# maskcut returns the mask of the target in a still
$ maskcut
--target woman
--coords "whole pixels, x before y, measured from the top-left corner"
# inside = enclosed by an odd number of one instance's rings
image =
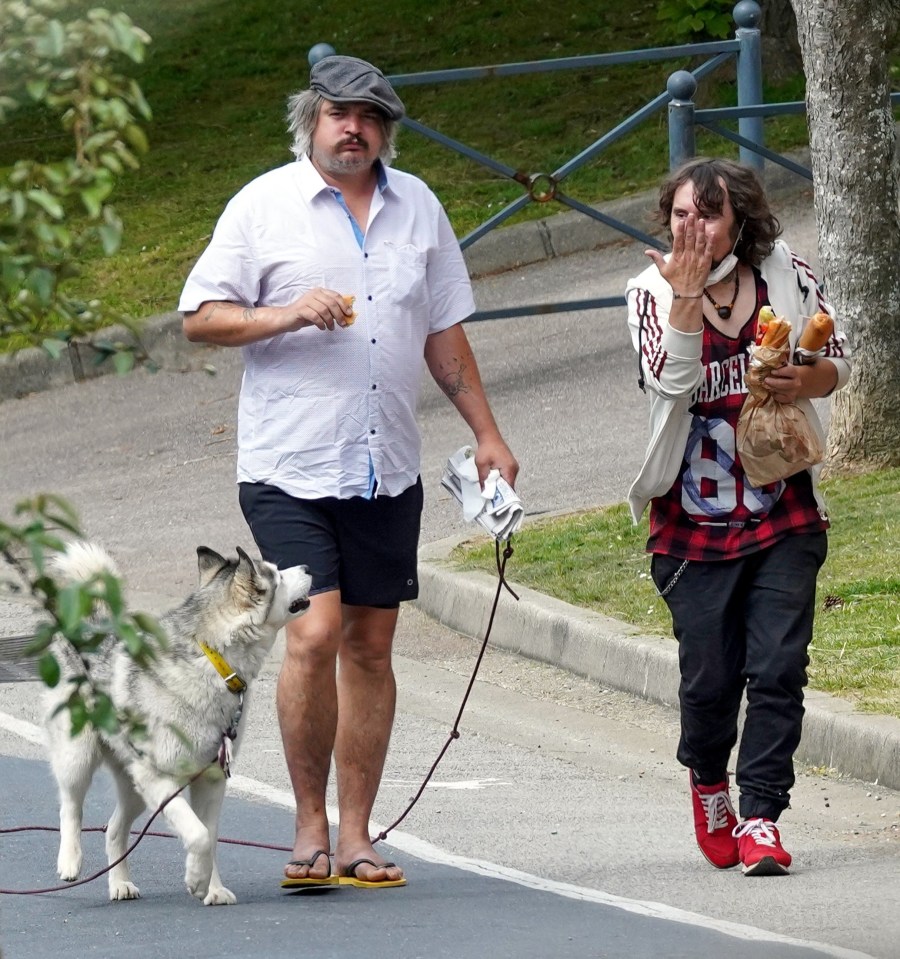
[[[734,434],[747,389],[743,381],[762,305],[792,321],[790,356],[806,321],[817,311],[831,311],[809,266],[778,239],[781,230],[755,172],[739,163],[699,158],[677,169],[661,186],[658,218],[669,227],[672,250],[667,257],[648,249],[653,264],[627,284],[628,320],[641,366],[641,385],[649,386],[651,439],[644,464],[628,495],[635,523],[650,504],[651,574],[672,615],[674,634],[679,643],[681,728],[677,759],[689,769],[696,837],[702,853],[718,869],[742,864],[747,875],[785,874],[792,861],[775,824],[789,803],[794,753],[800,741],[808,646],[811,640],[817,572],[825,558],[827,519],[814,468],[762,487],[753,487],[744,476]],[[850,372],[847,338],[838,331],[808,365],[785,364],[764,381],[777,402],[801,406],[820,437],[822,429],[809,398],[826,396],[846,383]],[[746,688],[747,708],[734,774],[740,793],[738,822],[729,795],[728,761],[738,738],[738,708]]]

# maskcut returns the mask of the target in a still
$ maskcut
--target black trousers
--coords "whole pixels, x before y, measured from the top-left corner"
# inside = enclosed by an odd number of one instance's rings
[[[724,781],[731,752],[737,741],[739,708],[746,688],[747,707],[734,777],[740,790],[740,818],[766,817],[774,821],[789,804],[789,792],[794,783],[793,756],[800,742],[803,713],[803,690],[807,682],[808,649],[812,636],[817,574],[828,552],[825,532],[789,536],[760,552],[734,560],[718,562],[690,562],[665,598],[673,618],[673,631],[679,643],[681,734],[676,758],[706,782]],[[658,590],[663,591],[684,561],[654,554],[650,570]]]

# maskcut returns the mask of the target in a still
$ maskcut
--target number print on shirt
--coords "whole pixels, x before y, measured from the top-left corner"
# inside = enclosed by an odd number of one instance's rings
[[[750,486],[736,462],[736,446],[735,431],[727,421],[717,418],[706,418],[694,415],[685,453],[686,466],[682,478],[682,507],[689,515],[716,518],[728,516],[741,505],[751,516],[767,512],[775,505],[784,488],[784,481],[778,482],[770,492]]]

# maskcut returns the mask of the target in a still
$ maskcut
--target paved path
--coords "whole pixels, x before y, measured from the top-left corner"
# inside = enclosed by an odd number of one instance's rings
[[[463,722],[464,736],[451,747],[432,788],[390,842],[412,878],[407,889],[369,894],[342,889],[319,897],[282,895],[276,883],[284,853],[229,848],[226,874],[244,904],[229,910],[203,910],[182,892],[180,855],[170,840],[148,840],[135,855],[146,899],[138,903],[106,904],[102,883],[36,899],[0,898],[0,937],[6,959],[64,953],[79,955],[273,955],[300,943],[314,955],[437,956],[691,956],[722,951],[734,956],[865,955],[896,959],[900,930],[897,863],[900,850],[900,793],[802,768],[784,830],[798,865],[788,880],[755,881],[709,869],[693,847],[683,772],[672,759],[677,722],[671,711],[560,669],[492,649]],[[59,387],[0,405],[0,515],[9,515],[16,500],[41,488],[64,493],[79,507],[86,530],[106,544],[122,563],[136,606],[158,611],[185,595],[195,581],[194,548],[202,542],[224,551],[249,540],[235,502],[233,476],[234,419],[239,370],[235,352],[200,353],[218,373],[165,371]],[[621,315],[608,311],[491,322],[470,328],[494,408],[523,466],[521,492],[531,515],[621,500],[643,452],[646,413]],[[399,717],[375,818],[390,822],[447,738],[477,645],[410,608],[404,610],[398,642]],[[261,678],[225,832],[242,838],[282,843],[290,839],[287,782],[272,706],[276,657]],[[53,822],[53,804],[34,724],[39,712],[33,683],[0,685],[0,815],[3,825]],[[478,305],[540,302],[559,290],[567,298],[616,294],[644,261],[638,248],[622,245],[560,258],[477,281]],[[464,532],[457,511],[436,483],[445,457],[469,439],[461,422],[437,390],[428,386],[422,401],[426,495],[424,543]],[[54,836],[34,833],[0,838],[0,887],[46,885],[53,877]],[[802,197],[790,205],[788,237],[804,252],[811,251],[811,213]],[[0,634],[20,631],[22,610],[0,606]],[[103,820],[108,804],[101,789],[92,797],[89,821]],[[830,944],[802,950],[787,939]]]

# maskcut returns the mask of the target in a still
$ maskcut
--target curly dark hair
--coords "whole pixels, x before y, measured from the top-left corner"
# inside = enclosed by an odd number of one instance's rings
[[[688,161],[673,171],[659,189],[659,208],[653,218],[667,227],[671,241],[671,217],[675,192],[687,182],[693,182],[695,203],[701,213],[721,213],[727,192],[738,225],[744,224],[735,252],[739,260],[757,266],[771,253],[776,239],[782,232],[780,223],[770,209],[763,185],[754,170],[749,167],[729,160],[700,157]]]

